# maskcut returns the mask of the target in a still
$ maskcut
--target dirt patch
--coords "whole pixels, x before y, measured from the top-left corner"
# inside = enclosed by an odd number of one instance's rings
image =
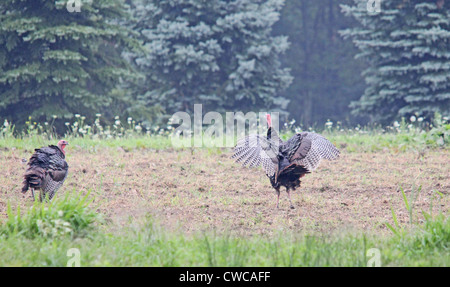
[[[414,206],[415,219],[423,218],[420,214],[421,210],[436,213],[440,211],[447,213],[449,209],[450,169],[448,162],[450,151],[433,151],[418,159],[415,153],[343,153],[339,160],[331,162],[324,161],[318,169],[302,179],[302,187],[291,193],[295,209],[290,210],[286,192],[281,192],[280,209],[276,209],[276,196],[262,169],[249,169],[241,167],[230,159],[228,150],[209,151],[205,149],[169,151],[134,150],[126,152],[115,149],[100,150],[96,153],[74,148],[67,150],[67,160],[70,167],[68,179],[55,197],[62,197],[64,193],[72,191],[85,193],[90,190],[96,198],[94,204],[118,229],[132,220],[141,220],[149,216],[155,217],[166,229],[180,229],[187,233],[206,230],[230,231],[240,234],[269,234],[286,230],[323,232],[344,229],[361,230],[379,233],[387,232],[384,222],[392,223],[391,206],[396,213],[401,224],[406,224],[410,221],[399,188],[403,187],[409,197],[413,188],[422,187]],[[20,194],[22,176],[26,167],[21,158],[28,159],[32,154],[16,150],[0,150],[0,169],[2,177],[0,188],[0,220],[6,218],[6,203],[10,202],[13,209],[20,205],[23,211],[33,204],[30,196]],[[444,195],[440,200],[435,190]]]

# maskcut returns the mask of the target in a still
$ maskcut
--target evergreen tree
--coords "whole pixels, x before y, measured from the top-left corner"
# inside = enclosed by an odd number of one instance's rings
[[[60,118],[71,118],[75,112],[88,116],[101,112],[106,112],[106,108],[118,107],[121,101],[126,99],[115,98],[111,92],[120,82],[133,76],[133,72],[121,55],[122,51],[139,47],[138,42],[129,37],[130,32],[118,24],[127,16],[122,1],[116,0],[90,1],[74,1],[82,4],[79,12],[67,6],[67,1],[27,0],[3,0],[0,5],[0,113],[16,123],[22,123],[30,116],[37,120],[46,120],[55,115]]]
[[[327,119],[343,121],[348,124],[354,123],[356,119],[350,116],[349,104],[360,97],[365,88],[364,80],[360,74],[363,69],[364,62],[352,58],[359,51],[352,43],[339,36],[338,31],[356,25],[356,21],[346,16],[341,13],[337,1],[333,0],[287,0],[282,10],[280,21],[275,25],[274,32],[278,34],[284,33],[288,36],[291,43],[290,47],[285,54],[280,57],[283,65],[292,68],[292,74],[295,79],[292,84],[282,95],[291,100],[288,110],[290,117],[307,126],[324,123]],[[339,2],[347,2],[351,4],[351,0],[343,0]]]
[[[149,104],[159,104],[165,108],[168,116],[174,112],[193,110],[193,103],[200,103],[206,106],[203,110],[223,111],[236,109],[244,111],[257,111],[262,108],[285,109],[287,104],[286,100],[278,96],[279,92],[287,87],[292,80],[288,69],[280,68],[279,55],[288,48],[287,38],[282,36],[275,37],[271,35],[272,25],[279,20],[279,12],[283,4],[283,0],[213,0],[209,1],[199,0],[139,0],[134,2],[137,22],[134,29],[141,33],[148,51],[147,55],[136,60],[143,72],[148,77],[143,87],[148,87],[142,94]]]
[[[354,6],[343,5],[342,9],[344,13],[357,19],[361,25],[355,28],[342,31],[342,35],[351,38],[353,42],[362,52],[357,56],[368,59],[370,66],[364,73],[368,87],[360,100],[352,104],[355,113],[371,115],[372,120],[388,122],[399,116],[408,116],[413,114],[431,117],[436,112],[450,114],[450,5],[443,0],[432,1],[416,0],[382,0],[381,5],[381,12],[369,13],[367,6],[367,1],[356,1]]]

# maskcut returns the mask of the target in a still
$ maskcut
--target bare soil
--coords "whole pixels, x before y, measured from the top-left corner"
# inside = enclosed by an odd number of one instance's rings
[[[450,171],[450,152],[443,150],[430,151],[419,157],[417,153],[393,153],[388,151],[373,153],[342,153],[338,160],[330,162],[324,161],[316,171],[302,178],[302,187],[291,193],[295,209],[290,209],[286,193],[282,192],[279,209],[276,208],[276,195],[262,169],[249,169],[241,167],[230,159],[230,150],[187,149],[183,150],[137,150],[129,151],[119,148],[85,150],[75,146],[67,148],[67,158],[70,168],[70,173],[63,187],[58,191],[56,198],[63,198],[65,193],[73,191],[86,193],[89,189],[95,198],[94,205],[106,218],[111,228],[120,230],[121,226],[140,221],[149,216],[156,218],[163,228],[180,230],[187,233],[209,230],[223,231],[246,235],[267,234],[290,231],[307,232],[330,232],[341,230],[388,233],[385,222],[393,224],[391,206],[395,212],[401,225],[408,226],[409,218],[400,190],[403,186],[409,199],[412,195],[411,190],[423,186],[414,204],[413,221],[419,221],[423,218],[421,211],[436,213],[449,211]],[[0,221],[6,217],[7,201],[15,209],[19,205],[23,211],[33,204],[31,195],[20,193],[22,177],[27,164],[22,161],[30,159],[31,151],[5,149],[0,152]],[[443,194],[442,199],[434,190]]]

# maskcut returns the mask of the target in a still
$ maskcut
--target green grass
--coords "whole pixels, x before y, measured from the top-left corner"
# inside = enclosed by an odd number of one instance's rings
[[[376,152],[381,151],[404,152],[419,152],[429,148],[448,148],[448,144],[441,146],[434,141],[430,140],[425,144],[425,135],[401,134],[348,134],[333,132],[334,133],[325,132],[324,135],[341,150],[349,153],[358,152]],[[74,147],[93,152],[102,148],[120,148],[126,151],[137,149],[152,149],[159,150],[172,148],[178,149],[172,146],[170,137],[159,135],[138,135],[134,137],[125,138],[97,139],[67,136],[63,137],[70,142],[70,148]],[[17,149],[30,151],[36,148],[52,144],[56,144],[59,139],[45,136],[37,135],[25,138],[5,137],[0,137],[0,148],[7,149],[13,147]],[[217,154],[222,152],[220,147],[203,147],[211,153]],[[283,138],[287,139],[292,133],[287,132],[282,134]],[[418,137],[424,139],[419,141]]]
[[[71,193],[50,203],[36,203],[26,212],[18,210],[15,215],[8,207],[8,220],[0,226],[0,266],[66,266],[71,256],[69,249],[77,248],[80,252],[80,266],[273,266],[350,266],[365,267],[373,255],[367,252],[374,247],[380,251],[380,262],[382,266],[450,266],[450,219],[441,213],[433,217],[427,213],[424,224],[412,224],[389,236],[380,237],[373,235],[345,233],[322,234],[280,233],[270,237],[261,235],[249,237],[232,236],[225,233],[217,234],[214,231],[187,235],[177,231],[167,232],[150,217],[146,217],[140,224],[133,220],[120,230],[112,231],[112,227],[103,222],[95,211],[95,207],[88,195]],[[405,205],[409,207],[405,196]]]
[[[169,137],[157,135],[153,136],[142,135],[131,138],[94,139],[69,136],[63,137],[69,141],[70,147],[72,146],[81,148],[85,150],[90,150],[94,151],[100,148],[122,148],[125,150],[145,148],[152,149],[164,149],[172,147],[171,142]],[[0,148],[5,148],[9,149],[13,147],[17,149],[30,150],[51,144],[55,145],[59,140],[59,138],[49,138],[46,136],[37,135],[23,138],[7,137],[0,137]]]
[[[133,224],[115,233],[108,232],[106,226],[96,226],[83,236],[75,236],[71,234],[59,234],[56,238],[52,236],[28,236],[29,233],[17,232],[7,233],[0,236],[0,266],[65,266],[71,257],[66,254],[70,248],[80,249],[80,266],[362,266],[366,266],[372,256],[366,252],[374,247],[380,250],[381,266],[450,266],[450,220],[441,214],[432,218],[428,218],[424,224],[403,233],[401,237],[395,236],[378,237],[361,234],[339,234],[319,235],[281,234],[272,237],[254,236],[245,238],[210,232],[188,236],[176,231],[167,233],[149,217],[140,225]],[[39,218],[33,210],[24,217]],[[90,213],[85,211],[82,216],[90,217]],[[64,200],[58,204],[61,208]],[[67,197],[65,201],[73,202]],[[71,222],[72,226],[78,224]],[[9,229],[7,222],[5,227]]]
[[[14,213],[9,202],[7,211],[8,219],[0,227],[0,236],[7,238],[14,237],[12,238],[24,237],[29,239],[42,238],[48,238],[53,239],[63,237],[67,235],[73,238],[86,236],[92,228],[95,222],[101,221],[101,217],[88,207],[93,199],[89,199],[89,192],[84,196],[80,194],[76,195],[67,192],[65,198],[52,200],[50,203],[35,201],[28,211],[24,212],[17,208],[17,211]]]

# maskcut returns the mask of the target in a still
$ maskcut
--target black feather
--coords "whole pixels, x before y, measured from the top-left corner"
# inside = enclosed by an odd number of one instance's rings
[[[30,188],[41,191],[40,196],[41,201],[47,194],[50,200],[51,199],[64,182],[67,176],[69,167],[65,159],[64,153],[56,146],[50,144],[50,146],[37,149],[28,162],[28,167],[25,173],[24,178],[22,192],[26,192]]]

